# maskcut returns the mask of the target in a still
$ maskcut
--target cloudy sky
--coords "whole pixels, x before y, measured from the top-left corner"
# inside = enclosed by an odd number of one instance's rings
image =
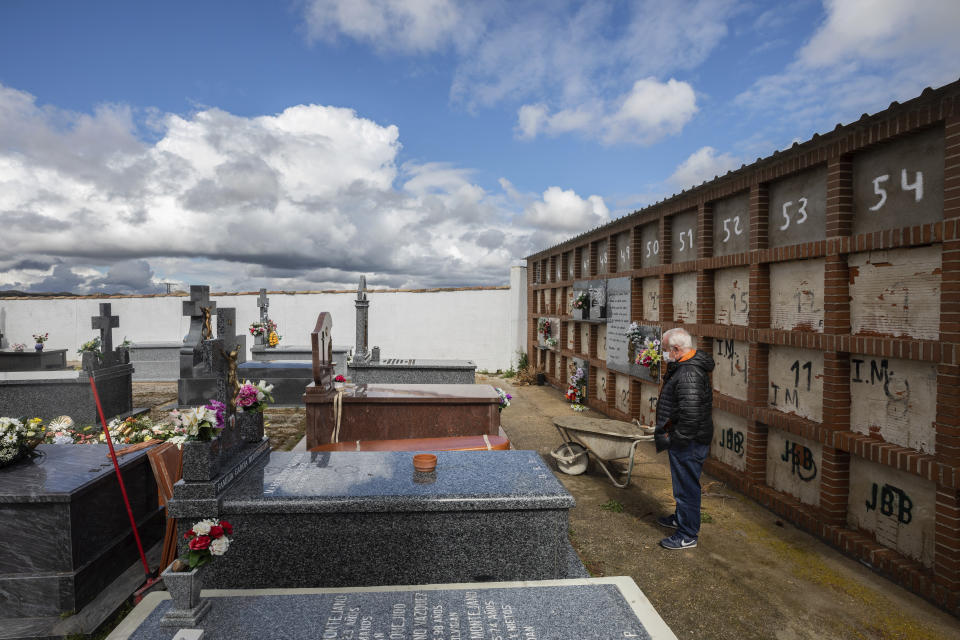
[[[166,290],[162,283],[207,283],[217,290],[350,288],[363,273],[374,287],[500,285],[524,256],[821,132],[960,77],[960,3],[941,0],[758,0],[586,1],[462,0],[93,1],[2,0],[0,9],[0,290],[142,292]]]

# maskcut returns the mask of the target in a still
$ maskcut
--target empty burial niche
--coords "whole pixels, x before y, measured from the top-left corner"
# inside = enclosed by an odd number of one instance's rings
[[[643,319],[647,321],[655,322],[659,321],[660,282],[658,277],[648,277],[642,279],[643,315]]]
[[[640,412],[639,419],[642,424],[651,425],[655,424],[656,418],[656,410],[659,393],[658,385],[650,382],[642,382],[639,384],[640,390]]]
[[[823,369],[823,352],[814,350],[777,346],[770,346],[768,370],[769,377],[768,400],[768,407],[787,413],[791,413],[818,422],[822,421]]]
[[[696,236],[697,220],[697,212],[695,209],[678,214],[670,219],[668,228],[671,234],[671,260],[674,264],[697,259],[697,250],[695,245],[698,240]]]
[[[736,268],[722,269],[714,272],[715,316],[715,324],[748,326],[749,301],[749,267],[737,267]]]
[[[774,329],[823,332],[824,310],[824,283],[825,259],[815,259],[772,264],[770,268],[771,326]]]
[[[853,161],[853,200],[854,210],[853,233],[858,234],[935,222],[943,219],[945,138],[943,126],[939,126],[926,131],[915,133],[895,141],[883,144],[855,155]]]
[[[696,323],[697,313],[697,274],[693,272],[673,275],[673,321],[680,323]]]
[[[711,444],[710,456],[739,471],[746,471],[746,446],[747,424],[746,419],[715,408],[713,412],[714,432],[714,438]]]
[[[826,187],[827,169],[825,164],[770,183],[769,190],[768,240],[771,248],[823,240],[826,234]]]
[[[630,414],[630,380],[627,375],[619,374],[614,374],[616,387],[615,405],[616,409],[626,414]]]
[[[605,369],[598,368],[596,371],[596,381],[594,385],[595,393],[595,398],[601,402],[606,403],[607,399],[608,371]]]
[[[749,344],[745,342],[715,338],[713,355],[716,366],[712,376],[714,388],[717,392],[735,399],[747,401],[747,365]]]
[[[861,334],[934,340],[939,338],[942,250],[940,245],[926,247],[868,252],[851,254],[848,258],[851,304],[850,309],[851,329],[854,334]]]
[[[848,508],[848,522],[851,527],[868,531],[874,534],[878,543],[895,550],[927,567],[932,567],[934,558],[936,488],[934,483],[909,473],[871,462],[851,455],[850,466],[850,486]]]
[[[742,193],[713,202],[713,218],[714,222],[713,243],[713,256],[722,256],[746,253],[749,249],[749,192]]]
[[[607,325],[597,325],[597,357],[602,360],[607,360]]]
[[[771,427],[768,432],[766,472],[766,482],[768,486],[793,496],[805,504],[819,505],[821,480],[820,471],[822,464],[822,444],[776,428]]]
[[[935,454],[937,366],[931,363],[853,354],[850,362],[851,430],[862,434],[881,437],[886,442],[910,448],[928,454]]]

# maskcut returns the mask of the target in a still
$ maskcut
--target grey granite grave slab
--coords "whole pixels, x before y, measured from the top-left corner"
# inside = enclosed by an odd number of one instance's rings
[[[9,371],[34,371],[66,369],[66,349],[60,349],[36,351],[31,348],[29,351],[25,350],[21,352],[13,351],[0,351],[0,372]]]
[[[286,361],[295,360],[312,361],[312,351],[310,345],[283,345],[272,348],[261,346],[255,346],[251,348],[252,360],[260,362],[269,361]],[[349,346],[333,345],[332,350],[335,375],[348,376],[346,364],[347,357],[351,350]]]
[[[476,363],[468,360],[407,359],[392,358],[378,361],[352,362],[347,365],[349,379],[356,384],[400,383],[417,384],[473,384],[475,380]]]
[[[607,280],[591,280],[587,282],[590,298],[589,319],[594,321],[603,320],[607,317],[607,302],[606,298],[607,292]]]
[[[0,372],[0,415],[40,417],[46,419],[68,414],[78,424],[100,423],[89,380],[91,372],[68,370],[61,371]],[[133,411],[132,400],[132,379],[133,367],[129,364],[118,364],[93,370],[92,373],[107,421],[117,416],[126,415]]]
[[[673,640],[677,638],[629,576],[590,579],[470,584],[443,584],[419,586],[353,588],[346,590],[209,590],[202,593],[212,602],[209,615],[197,625],[203,629],[203,640],[246,638],[294,640],[320,638],[338,638],[407,640],[433,638],[482,638],[559,640],[618,639]],[[171,603],[167,593],[156,592],[150,594],[111,634],[107,640],[169,640],[173,632],[158,625]]]
[[[274,399],[272,406],[303,407],[303,397],[306,386],[313,382],[312,371],[312,362],[299,360],[277,360],[273,361],[257,361],[240,364],[237,369],[239,378],[255,381],[263,380],[274,386],[272,394]]]
[[[179,377],[179,367],[180,349],[184,345],[180,342],[138,342],[132,344],[129,348],[131,363],[134,367],[134,381],[176,381]]]
[[[38,635],[28,630],[46,628],[59,622],[61,612],[81,610],[133,563],[138,561],[138,555],[116,476],[105,445],[42,445],[36,449],[41,455],[0,469],[0,575],[0,638],[18,637],[10,634],[17,628],[29,637]],[[162,537],[163,511],[158,505],[156,484],[145,451],[139,451],[119,458],[127,491],[144,546],[148,548]]]
[[[221,496],[215,510],[204,513],[188,512],[174,500],[168,506],[172,515],[179,518],[183,534],[199,516],[228,519],[238,532],[228,554],[207,568],[205,583],[215,587],[300,587],[430,583],[486,580],[566,578],[569,570],[568,512],[575,501],[534,451],[438,452],[437,470],[432,474],[414,474],[411,452],[377,452],[271,453],[269,460],[252,467]]]

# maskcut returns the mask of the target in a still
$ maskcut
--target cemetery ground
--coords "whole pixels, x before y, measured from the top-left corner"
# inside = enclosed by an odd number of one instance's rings
[[[679,638],[756,639],[842,639],[859,638],[960,639],[957,619],[871,571],[705,474],[702,480],[704,521],[698,548],[686,551],[667,551],[656,544],[670,532],[657,526],[654,519],[673,508],[667,454],[657,456],[651,444],[639,446],[630,487],[617,490],[593,464],[585,475],[573,476],[554,471],[578,503],[570,513],[570,539],[588,570],[595,576],[627,575],[633,579]],[[501,416],[503,425],[515,448],[536,450],[554,467],[548,452],[562,442],[550,419],[572,412],[559,390],[546,386],[514,386],[506,379],[478,374],[477,382],[501,386],[515,397]],[[265,413],[272,447],[283,450],[293,448],[305,431],[304,409],[274,409]],[[134,383],[134,406],[151,406],[153,417],[161,417],[165,406],[176,399],[176,383]]]

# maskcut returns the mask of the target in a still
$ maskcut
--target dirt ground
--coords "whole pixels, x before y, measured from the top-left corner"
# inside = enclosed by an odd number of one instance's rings
[[[554,472],[578,502],[570,516],[570,538],[584,563],[594,576],[630,575],[679,638],[810,640],[833,639],[960,639],[960,621],[796,528],[708,475],[703,476],[705,516],[697,549],[668,552],[656,543],[671,532],[655,524],[655,518],[674,509],[666,454],[656,455],[652,445],[640,445],[630,487],[617,490],[600,470],[592,467],[580,477]],[[502,387],[515,397],[501,415],[502,424],[515,448],[537,450],[553,465],[548,452],[561,442],[550,418],[572,412],[559,390],[544,386],[512,386],[509,380],[478,375],[478,382]],[[267,411],[268,433],[275,448],[289,449],[303,436],[305,411],[298,408]],[[161,406],[176,399],[176,383],[134,383],[135,406]]]

